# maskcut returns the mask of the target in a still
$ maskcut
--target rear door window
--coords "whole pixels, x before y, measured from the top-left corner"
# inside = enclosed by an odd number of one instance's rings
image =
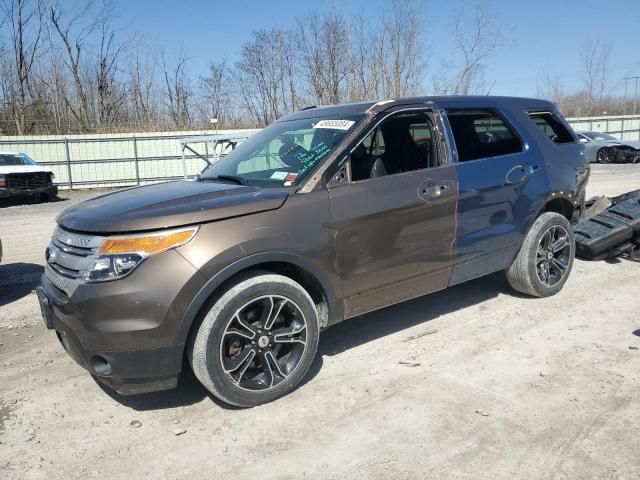
[[[529,116],[547,137],[555,143],[558,144],[574,143],[576,140],[572,134],[554,114],[550,112],[529,112]]]
[[[447,110],[447,117],[452,130],[458,155],[458,161],[462,162],[523,152],[523,144],[512,128],[497,111],[489,110]]]

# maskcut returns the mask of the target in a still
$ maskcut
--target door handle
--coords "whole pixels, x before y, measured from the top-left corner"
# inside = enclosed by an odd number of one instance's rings
[[[452,188],[449,183],[429,183],[420,187],[419,194],[420,197],[427,200],[434,199],[442,198],[447,196],[451,194]]]
[[[505,177],[506,184],[516,184],[526,180],[529,174],[529,169],[527,165],[516,165],[508,171]]]

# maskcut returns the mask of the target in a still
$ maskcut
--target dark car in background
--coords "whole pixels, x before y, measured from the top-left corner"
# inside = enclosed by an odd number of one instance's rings
[[[69,354],[104,384],[124,394],[174,388],[186,358],[201,383],[219,399],[236,406],[252,406],[271,401],[292,391],[307,373],[315,356],[321,330],[343,320],[502,270],[515,290],[538,298],[553,295],[563,287],[571,271],[575,252],[571,223],[581,216],[589,170],[583,146],[552,103],[540,99],[485,97],[424,97],[305,109],[282,118],[256,134],[193,181],[175,181],[105,194],[67,208],[61,215],[46,254],[47,265],[37,292],[47,327],[53,329]]]
[[[43,200],[52,200],[58,195],[58,188],[53,182],[55,177],[51,169],[39,165],[26,154],[17,152],[0,152],[0,200],[4,199],[26,197],[37,197]]]

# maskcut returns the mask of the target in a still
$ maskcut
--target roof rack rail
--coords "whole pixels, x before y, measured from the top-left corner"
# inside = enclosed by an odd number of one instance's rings
[[[318,107],[315,105],[311,105],[309,106],[304,107],[299,111],[304,111],[316,108]]]

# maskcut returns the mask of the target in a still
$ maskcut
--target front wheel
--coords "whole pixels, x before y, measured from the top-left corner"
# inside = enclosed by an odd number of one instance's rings
[[[612,151],[612,149],[605,147],[598,149],[596,159],[597,159],[597,163],[606,164],[611,163]]]
[[[563,216],[554,212],[547,212],[538,217],[529,231],[517,256],[507,271],[507,278],[510,284],[515,290],[532,296],[543,297],[554,295],[562,289],[571,272],[575,254],[575,240],[569,221]]]
[[[292,391],[304,377],[313,362],[317,348],[319,336],[319,322],[314,302],[304,288],[290,278],[274,274],[259,272],[242,276],[214,301],[191,340],[188,351],[189,359],[195,375],[212,394],[228,404],[243,407],[251,407],[272,401]]]

